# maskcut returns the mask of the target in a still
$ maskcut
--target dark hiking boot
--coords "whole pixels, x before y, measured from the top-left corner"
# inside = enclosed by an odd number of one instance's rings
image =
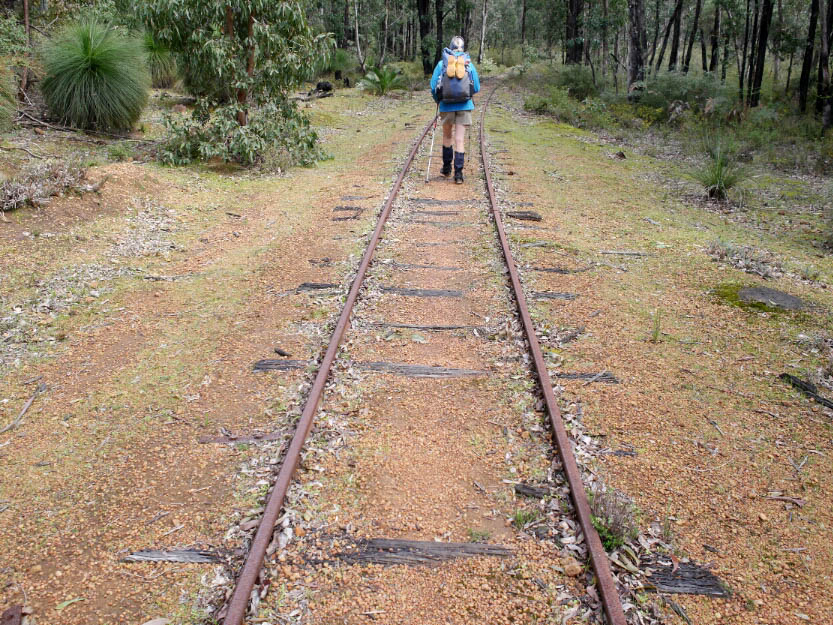
[[[452,172],[453,148],[450,145],[449,147],[443,146],[442,149],[442,155],[443,165],[440,172],[442,176],[449,177],[451,176]]]
[[[454,152],[454,179],[455,183],[460,184],[464,183],[463,172],[465,156],[465,153]]]

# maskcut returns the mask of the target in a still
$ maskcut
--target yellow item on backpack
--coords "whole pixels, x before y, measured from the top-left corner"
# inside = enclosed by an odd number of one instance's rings
[[[458,58],[453,55],[448,55],[447,72],[448,78],[452,78],[456,77],[460,78],[463,76],[457,76],[458,72],[456,68],[458,64],[457,61]]]
[[[465,76],[466,69],[464,60],[462,56],[457,57],[456,70],[456,78],[461,79]]]

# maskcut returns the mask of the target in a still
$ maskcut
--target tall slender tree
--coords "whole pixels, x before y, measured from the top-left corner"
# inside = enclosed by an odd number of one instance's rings
[[[813,66],[814,50],[819,12],[819,6],[820,0],[811,0],[810,9],[808,32],[804,53],[799,85],[799,108],[801,112],[806,112],[811,71]]]
[[[772,0],[763,0],[758,37],[757,50],[757,58],[755,64],[755,70],[750,93],[749,103],[751,107],[759,106],[761,86],[764,72],[764,67],[769,33],[773,12],[773,5]]]
[[[643,0],[628,0],[628,15],[629,19],[628,26],[628,91],[629,95],[633,94],[637,85],[645,81],[645,50],[646,38]]]
[[[584,0],[567,0],[568,4],[568,8],[566,24],[565,42],[566,54],[565,62],[568,64],[578,64],[582,62],[584,47],[583,23],[584,4]]]
[[[683,73],[688,73],[693,49],[694,41],[699,29],[699,23],[702,6],[702,0],[696,0],[695,11],[691,28],[691,35],[689,38],[688,44],[682,68]]]

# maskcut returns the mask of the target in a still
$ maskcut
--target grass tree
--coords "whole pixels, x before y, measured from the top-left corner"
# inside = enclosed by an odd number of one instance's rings
[[[194,159],[219,157],[247,164],[260,160],[265,150],[277,148],[287,153],[295,162],[310,163],[316,156],[316,138],[307,121],[288,98],[288,92],[312,77],[315,68],[332,53],[333,43],[331,35],[314,33],[307,22],[303,5],[296,0],[250,0],[242,2],[217,2],[213,0],[150,0],[137,6],[141,18],[157,40],[178,54],[186,84],[198,98],[194,119],[171,123],[172,141],[166,155],[171,162],[186,162]]]
[[[150,81],[145,54],[140,40],[108,25],[91,19],[71,24],[45,45],[43,52],[44,76],[41,87],[47,105],[52,115],[65,123],[79,128],[102,130],[127,130],[136,123],[147,101]]]
[[[406,88],[405,78],[393,68],[384,68],[371,69],[357,85],[360,88],[371,91],[382,96],[393,90],[401,90]]]

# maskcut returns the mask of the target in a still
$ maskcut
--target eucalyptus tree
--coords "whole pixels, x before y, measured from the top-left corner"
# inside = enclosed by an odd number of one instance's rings
[[[277,147],[287,152],[292,160],[308,162],[315,157],[315,135],[288,96],[290,91],[314,76],[316,70],[332,51],[333,39],[329,34],[315,34],[308,24],[304,6],[296,0],[247,0],[243,2],[217,2],[213,0],[149,0],[135,5],[138,16],[157,38],[178,54],[186,74],[186,84],[199,97],[193,121],[172,122],[174,137],[168,160],[177,161],[216,157],[248,163],[256,161],[268,148]]]

